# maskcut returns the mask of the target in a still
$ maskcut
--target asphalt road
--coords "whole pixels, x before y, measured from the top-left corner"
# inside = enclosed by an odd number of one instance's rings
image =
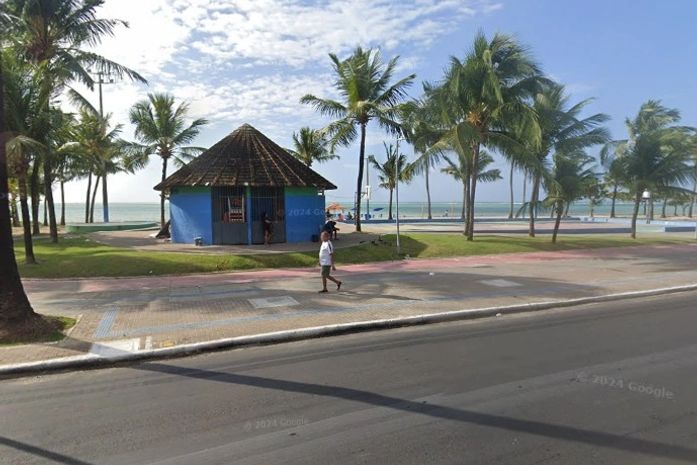
[[[224,352],[171,361],[146,363],[127,367],[0,381],[0,461],[1,465],[47,463],[108,465],[113,464],[156,464],[160,465],[271,464],[648,464],[697,463],[697,293],[584,307],[550,312],[364,334]]]

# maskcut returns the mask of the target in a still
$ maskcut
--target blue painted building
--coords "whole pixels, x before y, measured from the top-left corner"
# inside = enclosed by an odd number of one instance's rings
[[[336,189],[333,184],[305,165],[250,125],[245,124],[160,183],[154,189],[164,191],[169,198],[171,241],[179,243],[194,243],[198,238],[205,244],[264,244],[264,218],[269,219],[271,226],[271,242],[303,242],[312,240],[318,233],[325,220],[325,190]]]

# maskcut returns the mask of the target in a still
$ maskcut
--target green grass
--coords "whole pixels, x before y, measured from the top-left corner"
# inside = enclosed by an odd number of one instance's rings
[[[47,324],[49,332],[41,332],[38,335],[30,330],[23,330],[18,333],[14,333],[10,336],[5,335],[0,338],[0,347],[18,345],[32,343],[38,343],[57,342],[65,339],[65,332],[74,326],[78,322],[74,318],[59,316],[50,316],[42,315],[41,317]]]
[[[277,254],[251,255],[201,254],[143,251],[102,245],[81,236],[62,238],[58,244],[52,244],[43,238],[35,241],[35,255],[40,263],[36,265],[19,264],[22,277],[49,278],[161,275],[289,267],[309,267],[317,264],[317,253],[313,251]],[[662,245],[692,242],[684,237],[648,236],[633,240],[626,236],[614,235],[563,236],[556,245],[551,243],[548,235],[537,237],[483,235],[468,243],[461,234],[416,234],[401,235],[401,254],[416,258],[465,256],[540,251],[546,251],[641,245]],[[394,235],[386,235],[384,240],[376,245],[369,243],[337,250],[337,265],[390,260],[396,259]],[[16,252],[20,263],[24,253],[21,241],[17,241]]]

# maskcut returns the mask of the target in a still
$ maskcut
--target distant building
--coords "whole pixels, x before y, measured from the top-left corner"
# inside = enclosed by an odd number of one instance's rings
[[[295,158],[252,126],[244,124],[156,186],[156,190],[165,191],[169,198],[172,242],[191,243],[200,237],[204,244],[260,244],[264,242],[262,218],[265,214],[273,223],[272,242],[301,242],[311,240],[313,235],[317,235],[325,220],[325,190],[337,189],[333,184]]]

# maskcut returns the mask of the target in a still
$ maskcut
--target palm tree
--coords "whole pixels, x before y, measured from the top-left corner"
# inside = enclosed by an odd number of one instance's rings
[[[555,223],[551,242],[556,243],[558,233],[562,216],[570,204],[586,195],[588,185],[593,185],[597,180],[597,176],[590,167],[595,160],[581,151],[577,151],[570,154],[555,153],[553,157],[553,165],[549,171],[548,175],[543,178],[544,186],[548,196],[542,202],[551,207],[555,217]]]
[[[436,91],[441,101],[441,114],[447,131],[439,143],[461,155],[465,154],[470,157],[469,178],[465,180],[466,204],[465,232],[468,240],[473,240],[474,209],[479,171],[480,151],[486,147],[505,153],[523,153],[521,148],[524,143],[534,146],[541,138],[534,111],[526,104],[526,99],[536,91],[541,80],[539,69],[526,49],[509,36],[496,34],[489,42],[483,33],[477,33],[472,48],[463,61],[453,57],[443,83]]]
[[[540,143],[530,150],[530,155],[527,159],[527,170],[532,176],[532,190],[529,204],[529,233],[530,237],[535,237],[535,221],[541,186],[549,158],[555,153],[571,153],[598,144],[605,144],[609,139],[609,131],[601,125],[609,119],[607,115],[600,113],[579,120],[579,114],[592,100],[587,98],[571,107],[563,85],[547,82],[542,87],[540,92],[536,93],[533,100],[533,108],[536,113],[541,133]]]
[[[396,148],[383,142],[387,159],[382,164],[372,155],[368,156],[368,160],[378,174],[378,178],[380,182],[379,187],[389,190],[389,196],[388,219],[393,220],[392,209],[393,192],[396,187],[398,182],[409,183],[413,177],[413,167],[408,163],[406,155],[402,154],[397,155]]]
[[[161,181],[165,180],[167,176],[167,169],[170,158],[178,167],[183,165],[205,149],[188,145],[198,136],[201,129],[208,121],[202,118],[196,119],[188,126],[186,122],[189,105],[185,102],[175,106],[175,100],[172,95],[164,93],[151,93],[146,99],[136,103],[130,110],[130,121],[135,127],[135,136],[138,142],[128,144],[128,149],[131,154],[129,166],[133,170],[145,166],[150,156],[158,156],[162,159]],[[161,227],[165,226],[165,192],[162,191],[160,201],[160,219]]]
[[[365,158],[365,148],[366,132],[369,122],[376,121],[380,127],[395,135],[401,133],[401,127],[397,121],[399,104],[406,96],[405,91],[415,78],[414,73],[392,84],[392,79],[399,57],[394,57],[385,65],[378,50],[364,50],[358,46],[347,59],[341,60],[334,54],[330,54],[336,79],[334,85],[341,95],[342,102],[319,97],[309,94],[301,97],[301,103],[311,104],[318,112],[335,120],[325,128],[334,148],[338,145],[349,146],[360,134],[360,139],[355,213],[356,231],[361,231],[361,196]]]
[[[40,334],[52,329],[49,324],[35,313],[25,293],[18,270],[14,248],[11,221],[10,223],[8,196],[0,195],[0,340],[6,336],[10,336],[15,329],[30,330],[35,334]],[[5,92],[3,62],[3,54],[0,52],[0,192],[9,192],[8,169],[6,147],[6,142],[8,138],[5,114]],[[0,25],[6,17],[0,10]],[[4,38],[0,37],[0,46]]]
[[[627,118],[626,125],[629,135],[628,139],[614,141],[614,145],[623,147],[625,154],[617,159],[621,165],[622,181],[627,188],[634,201],[631,225],[631,237],[636,239],[636,223],[643,192],[662,192],[666,195],[694,192],[682,187],[691,177],[690,154],[692,129],[677,125],[680,119],[680,114],[678,110],[666,108],[659,101],[649,100],[641,106],[639,111],[634,119]]]
[[[445,154],[443,158],[448,165],[440,171],[450,175],[455,179],[463,184],[462,218],[465,225],[464,234],[469,234],[469,230],[466,221],[468,213],[470,197],[468,193],[469,180],[473,177],[472,166],[472,157],[468,153],[455,150],[457,158],[453,159]],[[480,150],[478,156],[477,165],[479,170],[477,174],[477,181],[482,182],[491,182],[502,179],[501,174],[499,169],[487,169],[494,161],[493,157],[484,150]]]
[[[324,133],[320,130],[312,129],[308,127],[302,127],[298,133],[293,133],[292,137],[293,141],[293,148],[287,151],[310,168],[313,162],[323,163],[330,160],[338,158],[330,149],[330,143]]]
[[[125,76],[137,81],[146,82],[138,73],[105,58],[89,50],[99,43],[104,36],[112,36],[115,28],[120,25],[127,26],[125,22],[118,20],[96,18],[97,11],[103,4],[105,0],[7,0],[0,5],[0,27],[5,28],[12,37],[18,53],[26,57],[40,75],[42,89],[46,97],[43,107],[48,114],[51,104],[51,99],[57,96],[64,87],[74,81],[81,82],[91,89],[95,82],[88,71],[93,66],[103,72],[121,77]],[[58,237],[52,190],[53,174],[53,154],[48,149],[43,156],[43,171],[46,200],[49,210],[51,240],[57,243]],[[50,129],[47,118],[43,134],[47,137]],[[45,146],[49,147],[48,140],[42,140]]]
[[[437,166],[443,153],[434,146],[443,135],[443,131],[439,124],[435,99],[429,97],[430,87],[425,84],[426,97],[404,105],[404,114],[402,122],[405,138],[414,148],[417,158],[412,165],[415,174],[424,174],[427,202],[427,218],[432,220],[432,214],[430,188],[430,170]]]

